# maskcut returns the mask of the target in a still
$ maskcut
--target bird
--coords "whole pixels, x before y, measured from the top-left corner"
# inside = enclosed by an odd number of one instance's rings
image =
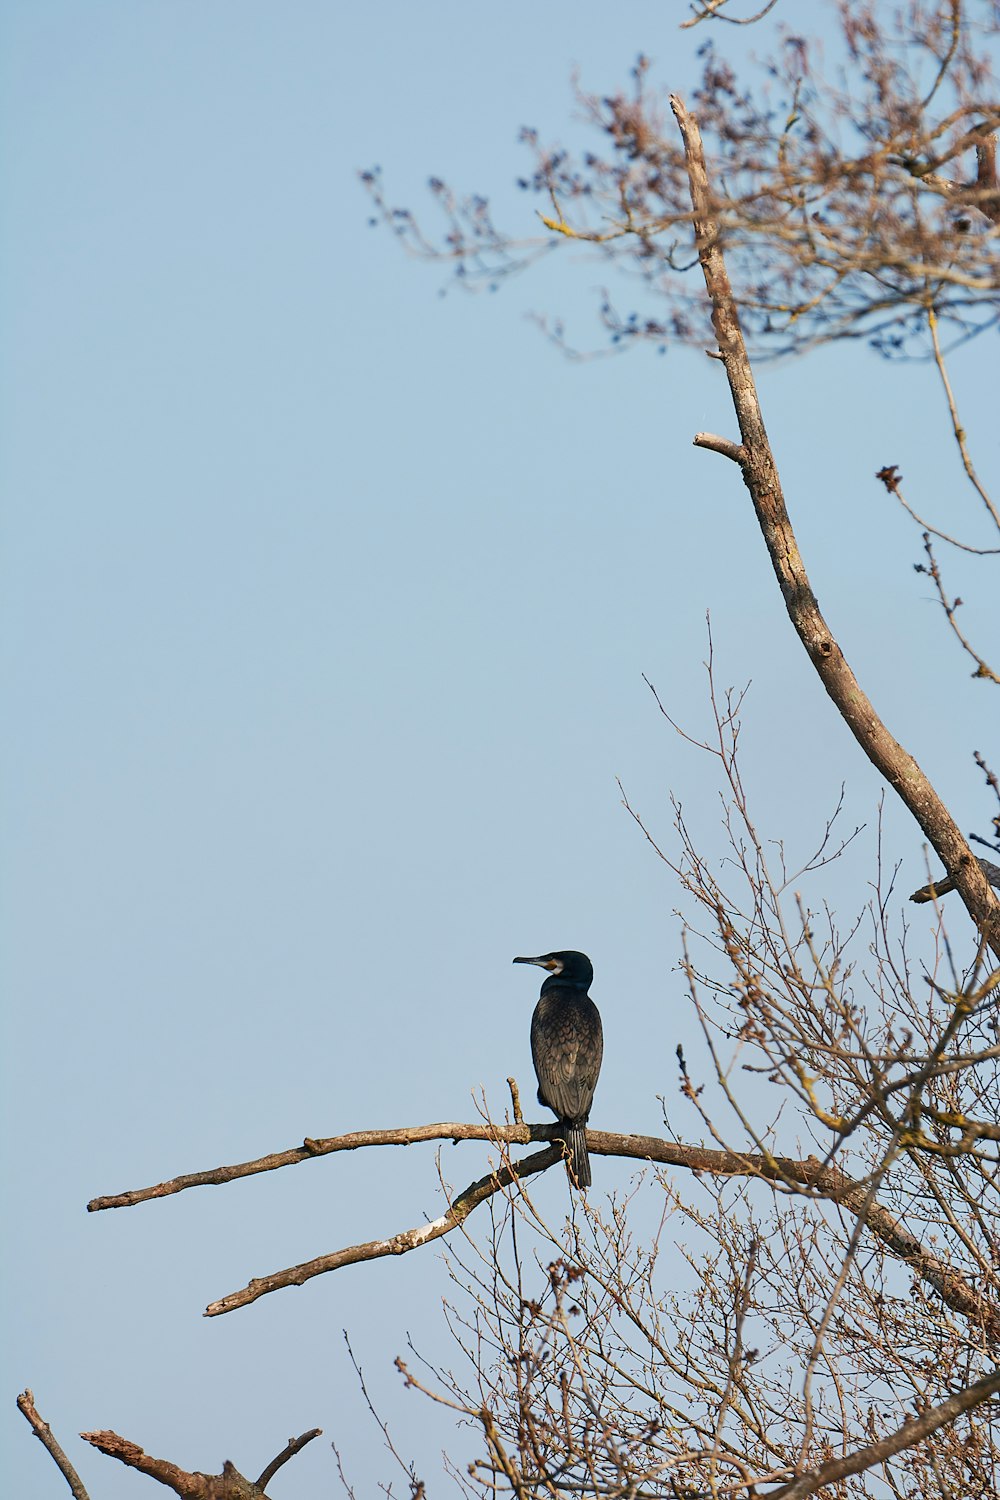
[[[512,962],[535,965],[548,970],[531,1021],[531,1051],[538,1084],[537,1102],[554,1112],[565,1131],[564,1143],[568,1150],[567,1173],[580,1189],[591,1186],[592,1181],[585,1129],[592,1104],[603,1055],[603,1034],[600,1014],[588,991],[594,975],[590,959],[581,952],[569,950],[548,953],[535,957],[516,957]]]
[[[943,875],[940,879],[910,895],[910,901],[918,904],[928,902],[949,892],[955,888],[954,880],[949,875]],[[1000,889],[1000,867],[979,857],[977,861],[988,881],[996,888]]]

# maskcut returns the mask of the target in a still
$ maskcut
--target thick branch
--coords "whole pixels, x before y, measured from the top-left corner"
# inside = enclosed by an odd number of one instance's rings
[[[907,1420],[890,1436],[842,1458],[830,1461],[812,1474],[803,1475],[792,1482],[768,1492],[768,1500],[800,1500],[836,1484],[847,1476],[860,1473],[915,1445],[958,1418],[961,1414],[983,1403],[1000,1390],[1000,1372],[995,1372],[915,1417]]]
[[[208,1475],[198,1472],[189,1472],[170,1462],[147,1455],[141,1447],[111,1431],[81,1433],[82,1438],[102,1452],[143,1473],[172,1490],[184,1500],[265,1500],[263,1492],[239,1473],[231,1463],[224,1463],[222,1475]]]
[[[89,1500],[87,1492],[75,1469],[52,1432],[49,1424],[42,1419],[35,1408],[33,1392],[27,1389],[17,1397],[17,1406],[30,1425],[35,1435],[43,1444],[66,1479],[75,1500]]]
[[[949,1306],[992,1339],[1000,1343],[1000,1311],[928,1249],[883,1207],[869,1202],[869,1184],[856,1182],[812,1157],[804,1161],[690,1146],[654,1137],[587,1130],[589,1153],[642,1161],[720,1176],[743,1176],[805,1189],[863,1218],[869,1231]],[[555,1145],[479,1179],[463,1191],[440,1218],[389,1237],[346,1247],[315,1259],[252,1280],[247,1287],[209,1304],[205,1316],[216,1316],[244,1306],[269,1293],[348,1265],[409,1252],[451,1232],[480,1204],[519,1179],[548,1168],[562,1158],[561,1146]],[[329,1152],[366,1145],[408,1144],[412,1140],[447,1139],[487,1140],[496,1143],[519,1143],[524,1139],[549,1139],[559,1126],[488,1126],[451,1123],[380,1131],[369,1131],[313,1143]],[[301,1159],[295,1151],[261,1159],[268,1171],[284,1157],[293,1163]],[[210,1174],[192,1174],[183,1181],[207,1180]]]
[[[766,431],[724,257],[716,214],[717,202],[710,187],[698,123],[676,95],[670,101],[684,144],[699,256],[712,309],[712,320],[727,375],[745,452],[741,468],[790,619],[826,690],[867,757],[895,790],[941,858],[975,923],[1000,957],[1000,904],[952,817],[911,755],[894,739],[869,702],[822,615],[807,575],[784,501],[778,473]]]
[[[220,1475],[207,1475],[200,1472],[187,1472],[172,1462],[147,1455],[141,1447],[111,1431],[102,1431],[80,1434],[83,1438],[104,1453],[141,1472],[172,1490],[184,1500],[267,1500],[265,1487],[282,1466],[321,1433],[321,1429],[313,1429],[296,1438],[290,1439],[284,1450],[271,1461],[256,1482],[248,1480],[227,1460]]]

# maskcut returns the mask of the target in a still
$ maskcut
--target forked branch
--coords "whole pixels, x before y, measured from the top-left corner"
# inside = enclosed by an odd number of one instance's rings
[[[270,1461],[255,1482],[247,1480],[230,1462],[225,1462],[221,1475],[211,1475],[187,1471],[169,1461],[152,1457],[136,1444],[111,1431],[98,1431],[80,1435],[100,1451],[145,1474],[171,1489],[184,1500],[267,1500],[266,1487],[279,1469],[321,1433],[321,1429],[314,1428],[288,1441],[285,1448]],[[18,1407],[65,1477],[75,1500],[89,1500],[87,1491],[49,1426],[36,1411],[32,1390],[27,1389],[16,1398]]]
[[[172,1490],[184,1500],[267,1500],[266,1486],[277,1471],[291,1458],[322,1432],[318,1427],[290,1440],[284,1449],[266,1467],[257,1481],[248,1480],[228,1461],[224,1463],[221,1474],[215,1475],[187,1471],[172,1462],[148,1455],[141,1447],[111,1431],[97,1431],[80,1435],[100,1451],[145,1474]]]
[[[453,1232],[482,1204],[527,1176],[547,1169],[562,1160],[562,1144],[557,1139],[543,1150],[515,1162],[504,1148],[539,1140],[553,1142],[558,1125],[496,1125],[451,1123],[358,1132],[319,1141],[237,1165],[194,1173],[143,1189],[91,1201],[91,1208],[126,1206],[198,1185],[219,1184],[321,1155],[364,1146],[404,1145],[419,1140],[480,1140],[503,1148],[501,1167],[473,1182],[450,1202],[447,1211],[436,1219],[380,1239],[353,1245],[251,1280],[246,1287],[214,1301],[206,1309],[206,1316],[216,1316],[248,1305],[266,1294],[352,1264],[407,1253]],[[1000,1312],[960,1275],[929,1250],[888,1211],[870,1200],[869,1186],[810,1156],[807,1160],[705,1148],[649,1136],[587,1130],[587,1143],[590,1154],[646,1162],[714,1176],[756,1179],[826,1200],[865,1220],[866,1228],[895,1256],[936,1292],[948,1306],[1000,1343]]]

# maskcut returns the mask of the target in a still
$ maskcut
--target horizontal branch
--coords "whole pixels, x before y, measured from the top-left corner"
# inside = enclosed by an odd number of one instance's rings
[[[745,462],[747,455],[746,450],[742,444],[715,434],[703,432],[698,432],[693,439],[694,446],[716,452],[740,465]]]
[[[420,1126],[398,1127],[359,1131],[322,1139],[305,1138],[302,1145],[240,1163],[185,1174],[148,1187],[94,1198],[87,1205],[88,1212],[134,1206],[142,1202],[166,1197],[194,1187],[221,1185],[241,1178],[298,1164],[329,1154],[374,1146],[404,1146],[421,1142],[448,1140],[475,1140],[525,1145],[552,1139],[556,1128],[552,1124],[503,1126],[454,1122],[439,1122]]]
[[[739,1176],[803,1188],[864,1218],[867,1226],[893,1256],[903,1262],[949,1306],[992,1339],[1000,1343],[1000,1313],[963,1278],[924,1245],[878,1203],[869,1203],[869,1187],[810,1157],[806,1161],[686,1145],[655,1137],[587,1130],[587,1145],[592,1155],[629,1159],[719,1176]],[[439,1218],[385,1238],[357,1244],[251,1280],[246,1287],[209,1304],[205,1316],[216,1316],[247,1305],[266,1294],[352,1264],[407,1253],[451,1232],[482,1202],[526,1176],[545,1170],[562,1158],[561,1146],[556,1145],[516,1162],[507,1160],[500,1169],[471,1183]],[[428,1125],[363,1131],[317,1141],[249,1163],[196,1173],[113,1199],[96,1199],[90,1207],[119,1206],[180,1191],[181,1187],[222,1182],[341,1150],[439,1140],[478,1140],[502,1146],[554,1140],[559,1128],[556,1124],[495,1125],[449,1122]]]
[[[302,1145],[243,1162],[185,1174],[148,1187],[92,1199],[87,1206],[88,1212],[124,1207],[170,1196],[193,1187],[218,1185],[339,1152],[371,1147],[402,1146],[431,1141],[480,1141],[494,1144],[525,1145],[561,1139],[557,1123],[499,1125],[467,1122],[439,1122],[420,1125],[363,1130],[327,1138],[306,1138]],[[780,1176],[807,1183],[809,1166],[792,1159],[774,1159],[771,1169],[763,1157],[679,1144],[656,1137],[587,1130],[588,1149],[594,1154],[640,1160],[722,1175],[744,1175],[751,1163],[753,1175]]]

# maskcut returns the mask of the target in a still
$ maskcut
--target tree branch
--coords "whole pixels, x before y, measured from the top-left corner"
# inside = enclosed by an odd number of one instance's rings
[[[932,342],[935,363],[942,383],[952,425],[953,434],[958,448],[965,473],[982,501],[998,530],[1000,530],[1000,515],[981,482],[974,468],[968,448],[966,433],[960,420],[957,406],[940,343],[937,317],[932,307],[928,312],[928,324]],[[991,137],[990,144],[992,148],[995,174],[995,142]]]
[[[746,451],[743,445],[729,439],[710,433],[698,432],[693,439],[694,446],[716,452],[742,466],[746,459]]]
[[[302,1163],[328,1154],[371,1146],[391,1146],[450,1139],[456,1143],[461,1140],[499,1141],[524,1145],[552,1139],[558,1127],[550,1124],[501,1126],[453,1122],[440,1122],[426,1125],[358,1131],[326,1139],[305,1138],[303,1145],[248,1161],[182,1175],[148,1187],[94,1198],[87,1205],[88,1212],[132,1206],[142,1202],[166,1197],[194,1187],[224,1184],[243,1177]]]
[[[268,1500],[264,1489],[278,1470],[297,1453],[321,1433],[321,1429],[312,1429],[299,1437],[290,1439],[285,1449],[270,1462],[256,1482],[248,1480],[227,1460],[220,1475],[209,1475],[198,1472],[189,1472],[170,1462],[147,1455],[141,1447],[111,1431],[97,1431],[80,1435],[99,1450],[170,1488],[184,1500]]]
[[[868,1229],[951,1308],[1000,1343],[1000,1313],[961,1276],[930,1251],[883,1207],[869,1201],[869,1184],[852,1180],[812,1156],[805,1161],[756,1153],[743,1153],[685,1145],[654,1137],[587,1130],[587,1143],[590,1154],[636,1160],[719,1176],[756,1178],[792,1189],[804,1189],[863,1218]],[[349,1246],[304,1263],[252,1279],[245,1288],[216,1300],[205,1309],[205,1316],[217,1316],[247,1305],[268,1294],[351,1264],[407,1253],[447,1234],[460,1225],[476,1207],[520,1179],[549,1168],[564,1156],[560,1143],[518,1161],[506,1161],[500,1169],[470,1184],[439,1218],[385,1238]],[[452,1123],[366,1131],[312,1142],[311,1156],[367,1146],[405,1145],[418,1140],[481,1140],[501,1145],[553,1139],[559,1125],[483,1125]],[[93,1200],[111,1206],[166,1195],[162,1190],[223,1181],[307,1159],[299,1148],[235,1167],[194,1174],[111,1200]]]
[[[1000,1390],[1000,1372],[995,1372],[915,1417],[907,1419],[900,1428],[886,1438],[842,1458],[830,1461],[812,1474],[803,1475],[792,1482],[768,1492],[768,1500],[800,1500],[837,1483],[848,1476],[860,1473],[927,1438],[942,1427],[948,1425],[964,1412],[981,1404]]]
[[[113,1457],[171,1489],[184,1500],[257,1500],[261,1493],[228,1462],[224,1465],[222,1474],[217,1476],[185,1471],[173,1463],[147,1455],[141,1447],[111,1431],[81,1433],[82,1438],[107,1455]]]
[[[30,1425],[35,1435],[43,1444],[66,1479],[75,1500],[89,1500],[87,1492],[75,1469],[55,1437],[48,1423],[42,1419],[35,1408],[33,1392],[26,1388],[17,1398],[17,1406]]]
[[[914,565],[915,571],[929,577],[934,585],[941,605],[951,630],[962,648],[977,665],[972,678],[987,679],[1000,686],[1000,677],[972,645],[958,624],[957,611],[963,601],[959,597],[949,598],[944,588],[941,570],[934,553],[930,535],[925,531],[922,537],[927,563]]]
[[[521,1177],[546,1169],[563,1158],[562,1147],[551,1146],[517,1163],[505,1164],[500,1170],[474,1182],[460,1194],[444,1215],[435,1220],[388,1238],[351,1246],[316,1259],[251,1280],[247,1287],[211,1303],[205,1310],[205,1317],[217,1316],[247,1305],[264,1295],[290,1285],[301,1285],[312,1278],[354,1263],[407,1253],[448,1233],[462,1223],[477,1206]]]
[[[790,619],[825,689],[864,752],[903,801],[943,861],[972,918],[996,954],[1000,957],[1000,904],[951,815],[912,756],[891,735],[860,686],[822,614],[805,569],[784,500],[776,465],[766,432],[724,255],[716,214],[718,202],[710,186],[698,123],[675,94],[670,101],[683,140],[698,252],[711,305],[713,325],[725,367],[745,453],[741,468]]]
[[[297,1438],[290,1438],[285,1449],[274,1458],[265,1468],[256,1482],[257,1488],[263,1492],[280,1468],[309,1443],[322,1434],[322,1429],[310,1429]]]

